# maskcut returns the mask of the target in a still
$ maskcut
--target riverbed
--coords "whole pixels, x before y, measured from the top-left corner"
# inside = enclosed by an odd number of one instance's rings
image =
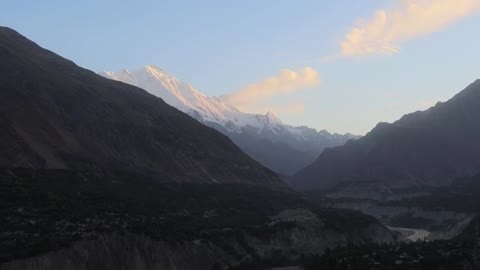
[[[421,229],[410,228],[394,227],[390,227],[388,226],[386,227],[392,231],[398,232],[403,236],[408,239],[414,242],[416,242],[422,240],[426,240],[430,233],[429,231]]]

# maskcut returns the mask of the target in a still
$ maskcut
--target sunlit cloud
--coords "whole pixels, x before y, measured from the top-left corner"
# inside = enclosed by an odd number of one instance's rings
[[[381,9],[375,12],[373,18],[366,20],[361,20],[353,27],[340,44],[340,55],[343,57],[351,57],[375,54],[393,54],[398,52],[401,44],[414,38],[436,32],[441,30],[462,18],[480,13],[480,0],[398,0],[396,8],[390,9]]]
[[[260,104],[267,100],[280,95],[284,95],[317,86],[320,82],[319,73],[311,67],[306,67],[298,71],[295,71],[286,69],[281,71],[275,76],[267,78],[259,82],[251,84],[240,90],[231,94],[220,97],[221,100],[232,105],[245,112],[252,112],[252,110],[257,110]],[[289,109],[293,110],[293,107]]]

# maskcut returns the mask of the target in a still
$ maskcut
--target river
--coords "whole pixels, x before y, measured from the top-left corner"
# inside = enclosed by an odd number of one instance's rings
[[[415,242],[421,240],[425,240],[430,234],[430,232],[426,230],[421,229],[407,228],[395,227],[391,227],[387,226],[387,228],[393,231],[401,233],[404,237]]]

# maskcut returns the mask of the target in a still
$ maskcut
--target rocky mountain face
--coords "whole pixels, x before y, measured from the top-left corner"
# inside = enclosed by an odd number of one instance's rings
[[[224,135],[202,124],[140,88],[106,79],[40,47],[9,28],[0,27],[0,193],[0,269],[223,269],[256,262],[275,264],[296,259],[309,254],[322,254],[326,249],[349,243],[392,242],[396,237],[373,218],[351,211],[319,208],[299,194],[286,187],[273,172],[263,167],[245,154]]]
[[[355,141],[350,141],[343,146],[328,149],[322,153],[314,163],[299,172],[291,183],[297,188],[305,190],[333,190],[339,196],[349,197],[353,190],[355,197],[370,197],[371,193],[377,196],[390,196],[394,189],[428,187],[450,184],[454,178],[473,175],[480,172],[480,145],[477,140],[480,136],[480,126],[478,122],[480,115],[480,80],[477,80],[450,100],[444,103],[440,103],[425,111],[421,111],[406,115],[392,124],[380,123],[364,137]]]
[[[226,135],[246,153],[265,166],[280,174],[291,175],[312,162],[325,148],[342,145],[347,141],[359,137],[349,134],[332,134],[324,130],[319,131],[304,126],[300,127],[295,127],[285,124],[271,112],[261,115],[245,113],[215,97],[206,96],[190,85],[175,78],[156,66],[147,66],[131,71],[126,69],[116,72],[102,72],[101,75],[111,79],[120,81],[137,86],[163,99],[169,104],[186,113],[203,123],[218,130]]]

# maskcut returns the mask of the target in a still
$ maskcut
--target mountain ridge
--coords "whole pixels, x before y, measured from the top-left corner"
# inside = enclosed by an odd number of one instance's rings
[[[405,115],[392,124],[380,123],[365,136],[355,141],[347,142],[344,146],[328,149],[318,157],[314,163],[298,173],[292,181],[293,185],[300,189],[328,189],[344,185],[357,185],[361,182],[383,184],[391,188],[398,188],[445,185],[450,183],[454,178],[473,175],[480,172],[480,147],[476,141],[480,136],[480,126],[476,123],[480,113],[480,80],[477,80],[446,102],[440,102],[425,111],[419,111]]]

